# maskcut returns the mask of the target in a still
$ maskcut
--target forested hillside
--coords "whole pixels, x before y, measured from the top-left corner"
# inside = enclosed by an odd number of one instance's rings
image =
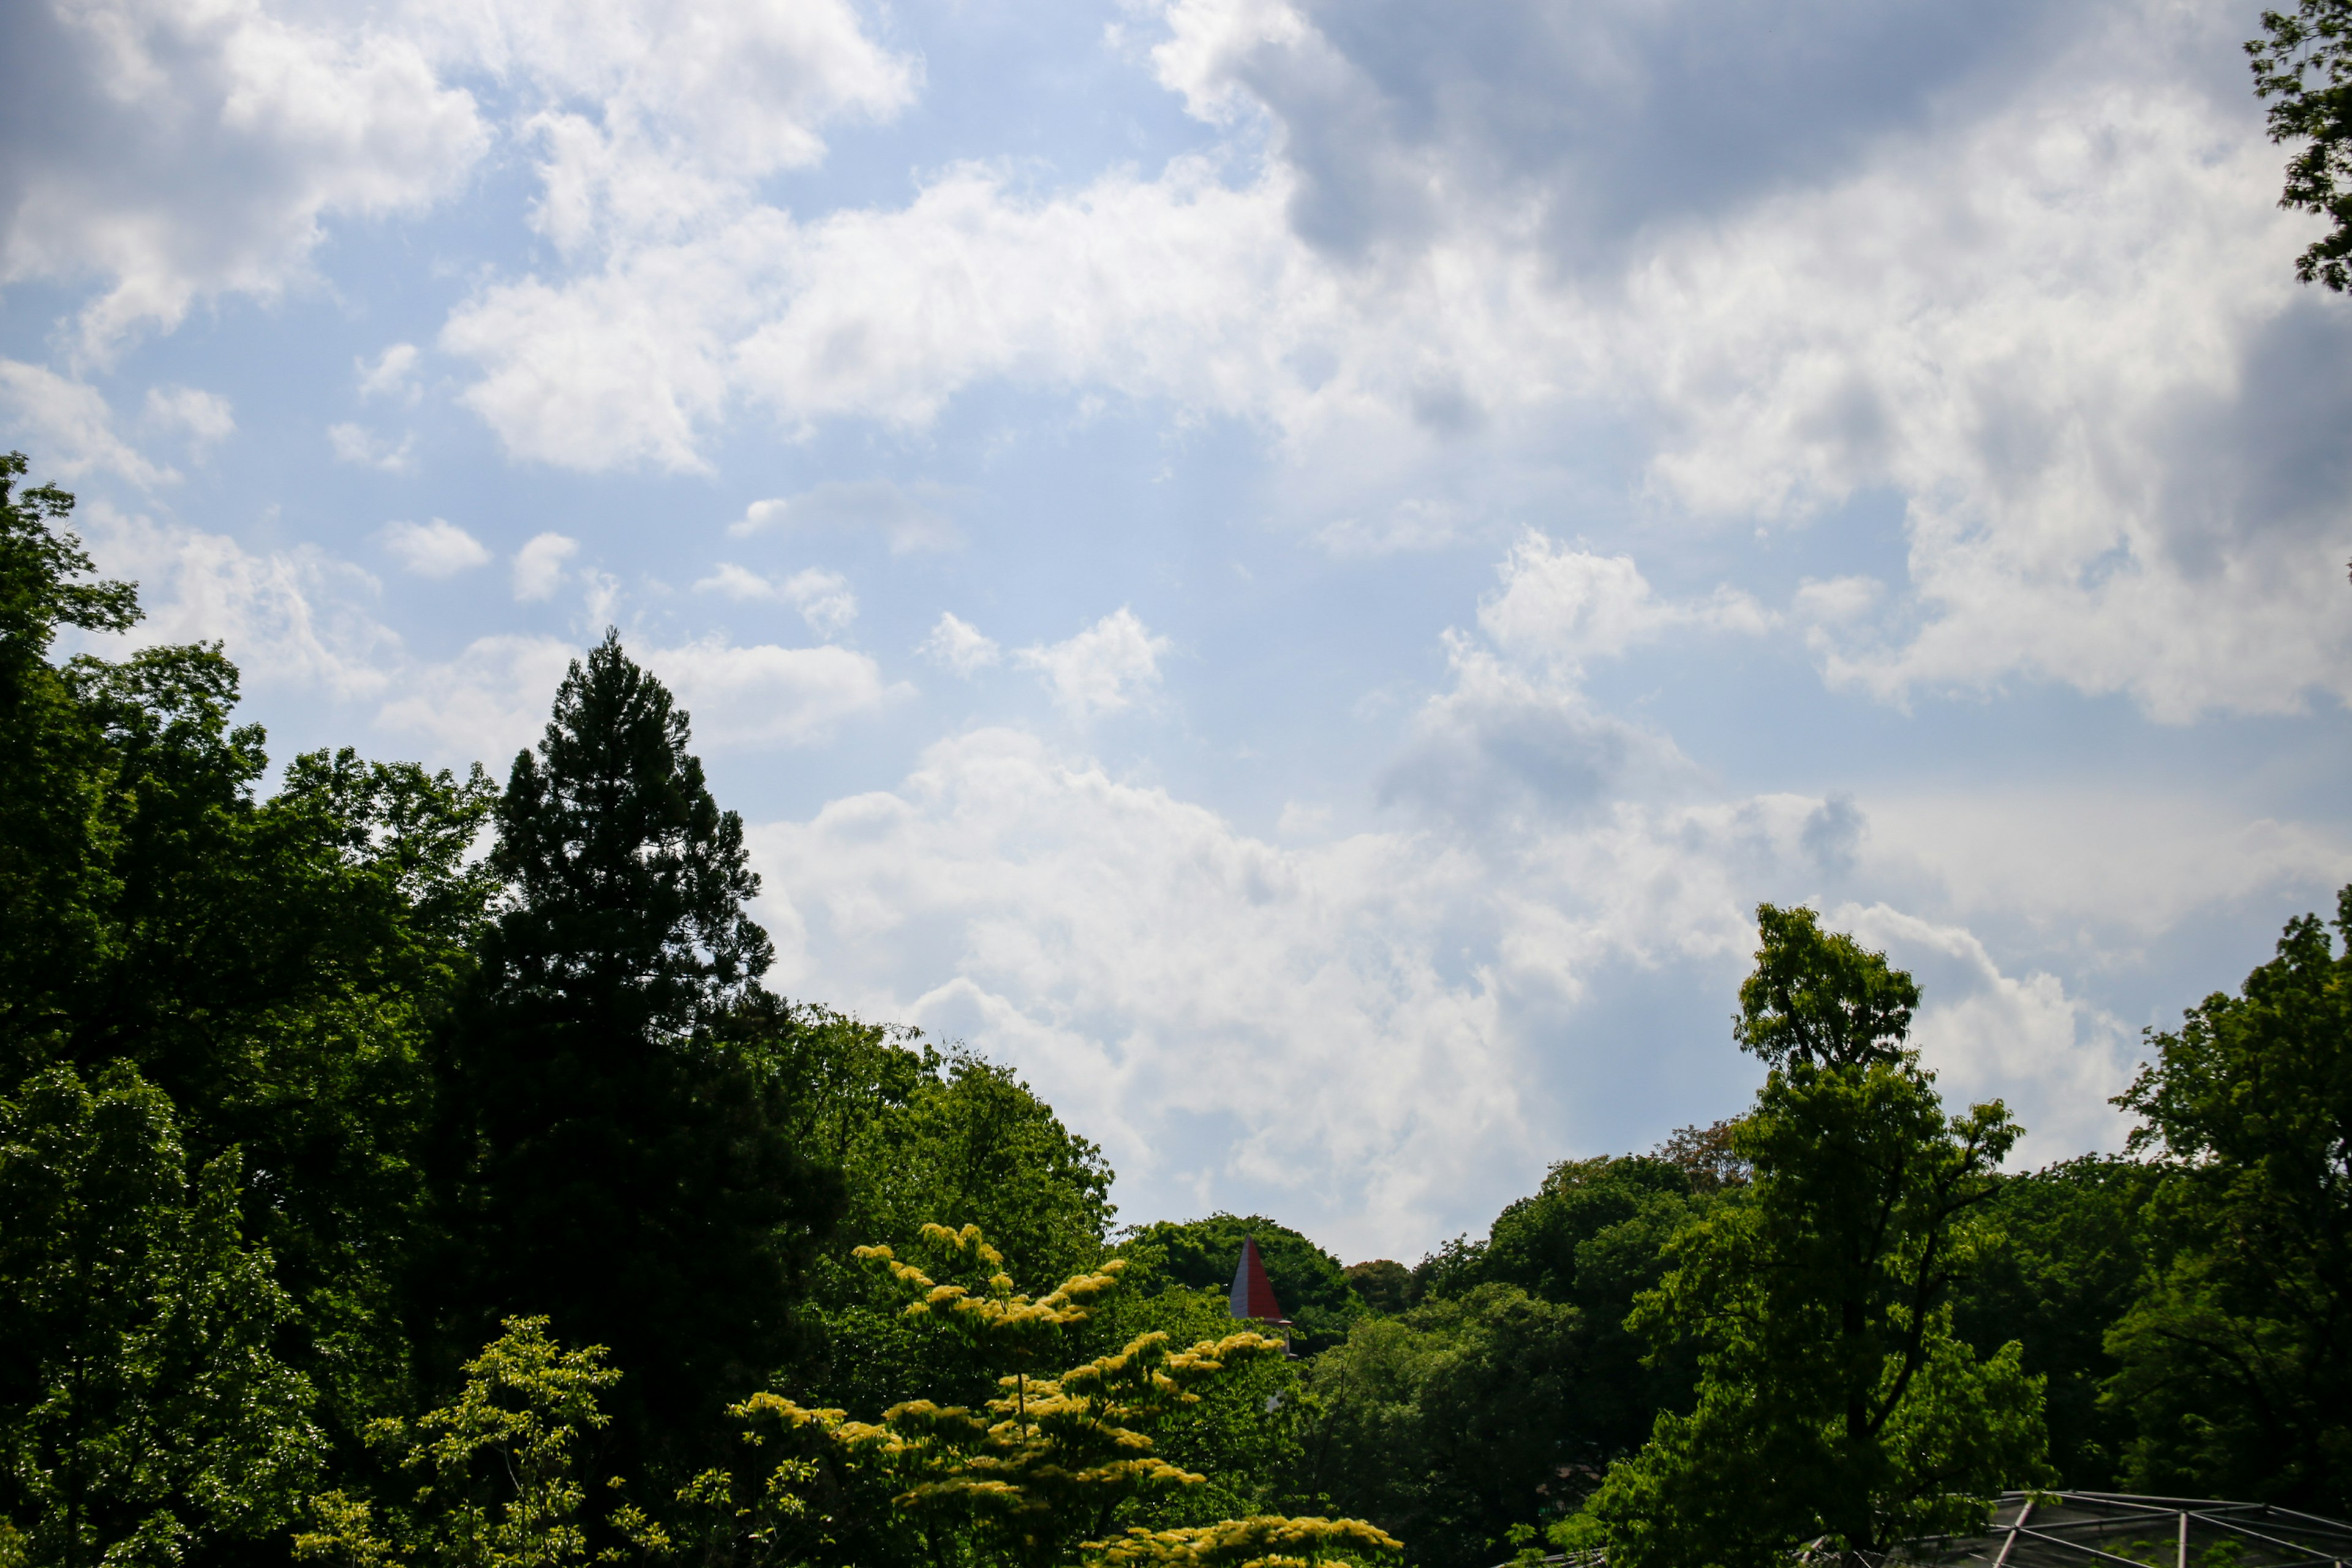
[[[2352,908],[2290,924],[2274,960],[2148,1042],[2127,1151],[2015,1173],[2005,1108],[1948,1106],[1907,1040],[1917,985],[1805,909],[1765,906],[1731,1040],[1766,1071],[1748,1112],[1645,1152],[1565,1160],[1490,1226],[1414,1263],[1341,1260],[1272,1218],[1221,1215],[1117,1230],[1104,1155],[999,1062],[770,991],[740,822],[713,798],[671,695],[609,635],[562,681],[543,737],[497,782],[322,751],[273,764],[217,645],[64,658],[59,637],[135,626],[134,589],[96,580],[67,524],[71,498],[0,468],[0,1563],[1291,1563],[1329,1556],[1475,1568],[1550,1542],[1637,1564],[1759,1563],[1823,1535],[1858,1551],[1980,1521],[1990,1492],[2033,1483],[2263,1499],[2352,1511]],[[1287,1345],[1229,1317],[1224,1287],[1250,1236],[1294,1323]]]

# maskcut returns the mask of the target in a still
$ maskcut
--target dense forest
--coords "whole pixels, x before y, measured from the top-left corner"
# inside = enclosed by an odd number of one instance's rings
[[[671,697],[609,634],[563,680],[542,738],[498,782],[320,751],[272,766],[217,645],[65,657],[59,634],[125,632],[140,616],[132,586],[98,580],[66,523],[72,500],[8,456],[0,476],[0,1565],[679,1562],[718,1564],[1302,1563],[1330,1556],[1469,1568],[1553,1547],[1604,1547],[1619,1563],[1760,1563],[1823,1535],[1853,1550],[1979,1521],[1992,1490],[2043,1483],[2352,1507],[2352,963],[2316,917],[2290,923],[2273,961],[2148,1040],[2126,1152],[2006,1173],[2018,1129],[2000,1104],[1948,1107],[1906,1038],[1919,994],[1910,977],[1800,908],[1764,907],[1730,1041],[1767,1070],[1747,1113],[1642,1152],[1565,1161],[1490,1226],[1418,1261],[1342,1262],[1266,1215],[1117,1227],[1104,1156],[1000,1062],[772,993],[740,821],[714,801]],[[1230,1318],[1224,1292],[1250,1235],[1293,1321],[1287,1344]],[[2333,928],[2352,943],[2352,889]]]

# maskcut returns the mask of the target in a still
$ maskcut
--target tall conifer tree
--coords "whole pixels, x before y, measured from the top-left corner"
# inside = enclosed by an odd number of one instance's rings
[[[484,943],[478,984],[455,1025],[451,1059],[460,1120],[455,1188],[467,1268],[450,1329],[459,1348],[503,1315],[548,1314],[566,1342],[607,1344],[623,1373],[615,1436],[642,1461],[685,1460],[730,1394],[765,1376],[782,1351],[801,1239],[832,1215],[835,1184],[793,1147],[772,1079],[715,1039],[710,1025],[752,993],[772,949],[743,906],[760,887],[744,852],[740,817],[718,809],[688,746],[688,718],[611,634],[567,675],[537,751],[519,754],[499,807],[493,865],[509,882],[509,899]]]

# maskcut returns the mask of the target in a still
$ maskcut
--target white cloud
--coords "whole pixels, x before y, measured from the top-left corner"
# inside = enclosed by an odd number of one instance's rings
[[[742,195],[673,237],[615,239],[570,275],[491,284],[449,320],[445,343],[482,368],[467,397],[518,455],[580,467],[702,465],[707,433],[742,411],[764,411],[794,434],[837,416],[919,426],[978,381],[1102,390],[1265,421],[1293,466],[1297,495],[1329,500],[1320,536],[1338,553],[1425,547],[1459,536],[1465,498],[1419,489],[1470,442],[1504,471],[1541,466],[1564,418],[1613,418],[1653,449],[1647,485],[1665,526],[1790,525],[1865,491],[1906,501],[1910,574],[1868,615],[1853,599],[1801,601],[1826,678],[1898,703],[1913,689],[1981,689],[2013,674],[2132,697],[2154,715],[2294,710],[2316,694],[2352,698],[2352,623],[2335,612],[2333,563],[2352,552],[2352,512],[2330,447],[2352,411],[2350,332],[2291,282],[2285,265],[2308,225],[2272,210],[2276,157],[2243,90],[2202,66],[2231,52],[2217,15],[2139,0],[2047,11],[2005,5],[2006,25],[1969,32],[1924,5],[1819,27],[1827,47],[1804,51],[1748,16],[1709,17],[1741,38],[1739,80],[1690,57],[1654,7],[1601,5],[1563,25],[1539,7],[1502,6],[1424,48],[1378,16],[1338,27],[1323,5],[1178,0],[1154,60],[1199,116],[1235,128],[1226,160],[1178,158],[1150,178],[1117,171],[1075,191],[1033,196],[985,166],[949,167],[906,205],[800,219]],[[1876,49],[1906,85],[1870,96],[1824,92]],[[1684,108],[1699,103],[1742,132],[1700,148]],[[1720,625],[1762,612],[1727,602],[1710,610]],[[1645,134],[1598,133],[1628,115]]]
[[[421,395],[414,378],[420,355],[415,344],[398,342],[385,348],[373,362],[363,359],[354,361],[357,388],[362,398],[393,397],[413,405]]]
[[[1604,557],[1563,546],[1541,533],[1528,530],[1502,567],[1503,588],[1480,602],[1478,623],[1499,647],[1520,658],[1546,662],[1572,677],[1591,659],[1612,658],[1676,629],[1756,634],[1770,629],[1772,618],[1750,595],[1726,586],[1703,602],[1677,603],[1660,599],[1628,555]]]
[[[1950,1107],[2000,1097],[2028,1130],[2011,1163],[2025,1168],[2089,1149],[2117,1149],[2128,1123],[2107,1101],[2128,1084],[2137,1055],[2136,1032],[2103,1011],[2068,995],[2062,981],[2044,972],[2016,978],[2003,973],[1977,936],[1962,927],[1940,924],[1878,904],[1831,910],[1829,923],[1887,952],[1892,962],[1911,971],[1921,984],[1923,1001],[1911,1037]]]
[[[2352,701],[2352,635],[2331,570],[2352,550],[2352,517],[2318,425],[2352,414],[2352,385],[2339,369],[2304,363],[2311,333],[2348,336],[2297,292],[2284,263],[2298,247],[2299,221],[2272,210],[2276,157],[2252,128],[2251,106],[2211,103],[2176,81],[2132,82],[2070,58],[2013,110],[1933,141],[1892,141],[1848,180],[1682,234],[1633,276],[1628,358],[1654,366],[1671,435],[1653,468],[1659,490],[1704,513],[1799,520],[1866,489],[1906,497],[1910,602],[1893,630],[1873,624],[1851,580],[1832,601],[1813,595],[1827,678],[1897,702],[1916,689],[1979,690],[2013,675],[2130,696],[2158,719],[2180,721],[2208,710],[2295,711],[2315,692]]]
[[[943,487],[928,484],[904,486],[887,480],[827,481],[793,497],[765,499],[750,503],[743,516],[730,526],[730,533],[740,538],[775,528],[882,533],[895,554],[950,548],[961,541],[955,527],[941,509],[949,494]]]
[[[1015,664],[1036,672],[1060,709],[1081,721],[1122,711],[1148,697],[1160,684],[1158,658],[1172,646],[1167,638],[1152,636],[1129,607],[1123,607],[1062,642],[1022,648],[1013,655]]]
[[[554,594],[563,579],[565,563],[579,551],[579,541],[556,532],[547,531],[534,536],[514,555],[512,568],[513,595],[518,602],[534,602],[547,599]]]
[[[246,679],[247,688],[319,691],[339,700],[365,700],[383,690],[401,661],[399,637],[375,617],[376,580],[362,570],[307,545],[286,551],[252,551],[227,536],[122,512],[101,500],[81,509],[77,520],[102,572],[138,583],[145,617],[129,637],[137,645],[220,639]]]
[[[547,722],[552,695],[581,649],[553,637],[504,634],[476,639],[455,658],[409,672],[400,695],[383,704],[376,714],[377,726],[397,734],[428,738],[447,757],[498,765],[529,745]]]
[[[1161,791],[1120,784],[1028,738],[993,730],[936,744],[900,791],[836,800],[809,823],[756,829],[752,847],[772,890],[762,910],[783,951],[778,981],[794,991],[821,977],[829,993],[1009,1055],[1072,1123],[1108,1140],[1129,1211],[1153,1215],[1197,1194],[1279,1190],[1350,1238],[1418,1212],[1501,1149],[1523,1151],[1510,1046],[1500,1037],[1488,983],[1449,984],[1436,965],[1429,917],[1444,876],[1395,840],[1362,839],[1308,855],[1275,850]],[[1186,1148],[1185,1122],[1230,1129],[1208,1149]]]
[[[235,432],[236,425],[230,402],[221,395],[184,386],[151,386],[146,396],[146,417],[151,424],[184,432],[191,447],[200,449],[218,443]]]
[[[981,669],[999,664],[1003,656],[999,644],[951,613],[944,611],[919,650],[924,657],[969,680]]]
[[[779,943],[778,985],[969,1040],[1013,1062],[1074,1122],[1108,1144],[1127,1214],[1143,1219],[1221,1206],[1270,1209],[1356,1255],[1402,1255],[1487,1217],[1561,1154],[1642,1147],[1693,1115],[1735,1111],[1758,1076],[1722,1025],[1755,942],[1749,910],[1820,875],[1807,838],[1825,803],[1781,795],[1664,806],[1621,800],[1575,824],[1535,823],[1490,844],[1443,831],[1368,832],[1295,849],[1265,843],[1197,805],[1006,730],[983,730],[935,743],[898,788],[835,799],[806,822],[771,823],[750,835],[769,889],[761,912]],[[1833,916],[1917,965],[1929,992],[1919,1039],[1953,1100],[2002,1093],[2034,1129],[2029,1159],[2113,1144],[2119,1127],[2103,1103],[2124,1063],[2116,1023],[2046,973],[2006,974],[1966,927],[1879,904],[1834,906]]]
[[[95,469],[110,470],[138,485],[150,488],[179,479],[171,468],[150,462],[115,433],[111,411],[102,395],[94,388],[37,365],[0,358],[0,405],[15,426],[33,437],[25,443],[37,470],[70,479]]]
[[[697,739],[714,747],[818,744],[829,740],[845,721],[876,713],[911,693],[906,685],[886,683],[872,658],[832,645],[792,649],[772,645],[731,646],[720,638],[711,637],[673,647],[646,649],[642,660],[668,684],[693,716]]]
[[[856,617],[857,603],[846,579],[838,574],[820,568],[807,568],[774,582],[739,565],[722,563],[713,574],[696,583],[697,590],[718,593],[738,602],[767,601],[788,605],[799,612],[815,635],[828,638],[845,630]]]
[[[2091,941],[2120,953],[2175,929],[2204,904],[2244,907],[2280,889],[2319,901],[2352,879],[2352,838],[2322,825],[2255,816],[2226,805],[2161,790],[2022,784],[2004,788],[1885,790],[1870,805],[1874,871],[1972,922],[2011,921],[2069,947]]]
[[[273,295],[301,274],[330,218],[416,212],[461,181],[488,138],[469,94],[441,83],[419,42],[357,14],[320,10],[293,20],[254,0],[193,7],[150,0],[32,1],[12,39],[21,69],[46,84],[45,112],[25,121],[0,174],[0,279],[103,278],[107,290],[79,313],[83,351],[103,357],[142,323],[174,328],[195,300],[226,292]]]
[[[412,467],[413,436],[404,436],[396,446],[353,422],[341,422],[328,426],[327,434],[331,449],[338,460],[392,472],[405,472]]]
[[[488,563],[491,553],[468,532],[441,519],[436,518],[425,523],[397,521],[387,524],[378,536],[384,547],[412,574],[431,578],[443,578]]]

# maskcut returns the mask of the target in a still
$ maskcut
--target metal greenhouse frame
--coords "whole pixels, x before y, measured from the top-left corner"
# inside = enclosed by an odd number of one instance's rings
[[[2352,1560],[2352,1524],[2267,1504],[2085,1492],[2008,1492],[2000,1497],[1990,1530],[1977,1535],[1926,1538],[1890,1552],[1885,1563],[1920,1568],[2342,1568]]]

